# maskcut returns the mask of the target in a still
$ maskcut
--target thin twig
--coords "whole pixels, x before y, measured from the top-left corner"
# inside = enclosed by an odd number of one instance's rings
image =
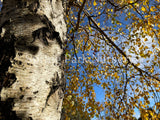
[[[86,0],[84,0],[81,7],[80,8],[79,12],[78,13],[78,18],[77,23],[75,29],[75,31],[77,31],[79,27],[81,15],[82,12],[86,2]]]

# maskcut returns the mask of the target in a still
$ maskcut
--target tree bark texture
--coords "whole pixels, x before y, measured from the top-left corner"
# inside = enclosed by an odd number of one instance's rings
[[[63,97],[65,86],[65,82],[63,70],[64,66],[64,54],[63,45],[65,38],[66,31],[66,27],[64,19],[64,11],[62,3],[62,0],[3,0],[3,6],[1,11],[0,24],[0,100],[0,119],[5,120],[60,120]]]

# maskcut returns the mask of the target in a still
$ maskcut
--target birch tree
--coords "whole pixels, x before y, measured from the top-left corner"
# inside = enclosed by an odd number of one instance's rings
[[[59,120],[61,115],[61,110],[64,93],[65,83],[63,70],[64,66],[64,55],[63,44],[65,39],[66,27],[64,19],[64,11],[63,4],[62,0],[4,0],[2,10],[1,8],[0,27],[1,32],[0,41],[0,99],[1,97],[0,106],[0,119],[7,120],[16,120],[20,119],[29,120]]]

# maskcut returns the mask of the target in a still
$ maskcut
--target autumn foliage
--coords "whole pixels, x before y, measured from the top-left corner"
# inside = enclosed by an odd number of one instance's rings
[[[143,116],[148,114],[145,110],[150,107],[152,101],[152,106],[156,113],[150,115],[154,118],[160,118],[158,113],[160,106],[159,102],[160,82],[160,73],[159,69],[160,65],[160,11],[160,4],[159,0],[67,0],[66,17],[66,21],[68,29],[66,48],[66,66],[65,70],[67,82],[66,92],[63,107],[66,120],[76,120],[74,119],[83,120],[88,120],[92,118],[100,118],[101,120],[110,119],[116,120],[121,119],[130,120],[134,118],[135,112],[135,108],[140,110]],[[147,120],[149,117],[144,117]]]

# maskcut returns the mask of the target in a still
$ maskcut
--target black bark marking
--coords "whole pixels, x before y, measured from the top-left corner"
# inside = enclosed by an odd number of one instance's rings
[[[2,85],[2,86],[6,88],[11,86],[16,80],[17,79],[14,73],[8,73],[4,79]]]
[[[48,45],[49,43],[47,39],[47,38],[51,40],[56,39],[57,42],[60,46],[62,49],[62,43],[61,39],[59,35],[59,34],[60,33],[55,31],[55,27],[52,23],[47,17],[46,15],[42,15],[41,17],[39,14],[39,17],[42,22],[42,23],[46,25],[46,27],[43,27],[36,30],[32,32],[33,41],[31,42],[34,42],[37,37],[38,39],[42,40],[45,45]]]
[[[13,35],[9,36],[5,34],[6,35],[2,38],[0,38],[0,66],[1,70],[0,68],[0,73],[7,71],[9,66],[11,65],[10,59],[13,59],[15,56],[15,47],[14,49],[15,37]],[[10,34],[9,32],[8,34]]]
[[[65,51],[63,49],[63,52],[59,58],[58,59],[58,65],[60,69],[64,70],[65,57]]]
[[[50,13],[51,18],[53,19],[54,17],[53,13]]]
[[[11,67],[11,62],[10,60],[15,58],[15,49],[14,45],[16,40],[17,40],[15,36],[12,34],[11,34],[9,30],[7,30],[2,38],[2,36],[0,36],[0,92],[3,86],[4,87],[9,87],[16,81],[16,77],[14,73],[7,73],[6,75],[6,70],[7,72],[10,65]],[[0,101],[0,109],[1,119],[4,120],[22,120],[16,115],[15,111],[12,111],[13,103],[14,105],[14,99],[12,98],[10,98],[6,100],[5,101]],[[5,23],[2,26],[2,28],[5,24]],[[0,99],[1,100],[1,97]]]
[[[27,49],[31,54],[35,55],[37,52],[38,54],[39,48],[40,47],[33,45],[29,45],[28,47],[27,45]]]
[[[47,29],[49,28],[44,27],[42,28],[40,28],[32,33],[33,41],[31,42],[34,42],[36,38],[41,39],[42,39],[43,43],[46,45],[48,45],[48,42],[46,38],[48,37],[49,30]]]
[[[33,120],[32,117],[29,117],[29,120]]]
[[[12,111],[12,108],[14,103],[14,99],[12,98],[10,98],[5,101],[0,101],[0,106],[1,120],[23,120],[17,116],[15,111]],[[23,115],[22,119],[24,117]]]
[[[27,65],[32,66],[34,65],[30,63],[26,63],[28,64]]]
[[[54,75],[54,78],[52,78],[53,86],[59,86],[60,84],[60,79],[57,71]]]
[[[61,49],[63,48],[63,43],[59,35],[59,32],[58,35],[56,38],[57,43],[60,45]]]
[[[35,94],[36,94],[40,91],[36,91],[34,92],[32,93]]]
[[[32,100],[32,97],[29,97],[26,99],[31,100]]]
[[[24,95],[22,95],[18,98],[21,99],[25,98],[24,97]]]
[[[45,81],[48,86],[49,82],[47,81]]]
[[[16,4],[17,9],[18,8],[22,8],[25,7],[26,2],[22,2],[21,0],[15,0]]]
[[[36,13],[38,9],[40,6],[39,0],[34,0],[34,2],[28,6],[28,9],[31,11]]]
[[[29,43],[28,43],[27,39],[24,39],[26,38],[22,36],[18,38],[16,42],[15,47],[19,52],[27,51],[32,54],[35,55],[37,52],[38,54],[39,48],[39,47],[35,45],[33,45]]]
[[[51,31],[46,27],[42,27],[44,28],[39,28],[39,29],[34,31],[32,34],[33,39],[32,44],[36,39],[37,38],[41,40],[42,40],[45,45],[49,45],[49,43],[47,39],[47,38],[51,40],[56,39],[57,43],[61,46],[62,49],[62,42],[60,38],[59,33],[55,31]]]
[[[19,91],[23,91],[23,87],[18,88],[21,90]]]
[[[63,92],[65,92],[66,87],[66,83],[65,79],[66,80],[63,72],[61,75],[61,87]]]
[[[28,87],[26,87],[26,89],[31,89]]]
[[[10,34],[9,30],[8,32],[7,30],[4,35],[4,37],[0,37],[0,92],[3,86],[8,87],[14,83],[16,79],[15,75],[11,74],[9,75],[8,73],[6,76],[6,70],[7,72],[10,65],[11,67],[11,61],[9,61],[15,57],[15,50],[14,46],[16,39],[14,35]]]
[[[5,25],[9,25],[10,24],[10,20],[2,21],[1,19],[0,24],[1,22],[0,27],[0,34],[1,32],[2,34],[2,29]],[[0,35],[1,38],[1,34]]]
[[[22,61],[17,60],[13,60],[13,64],[22,65]]]
[[[22,56],[24,54],[22,53],[18,53],[19,56]]]

